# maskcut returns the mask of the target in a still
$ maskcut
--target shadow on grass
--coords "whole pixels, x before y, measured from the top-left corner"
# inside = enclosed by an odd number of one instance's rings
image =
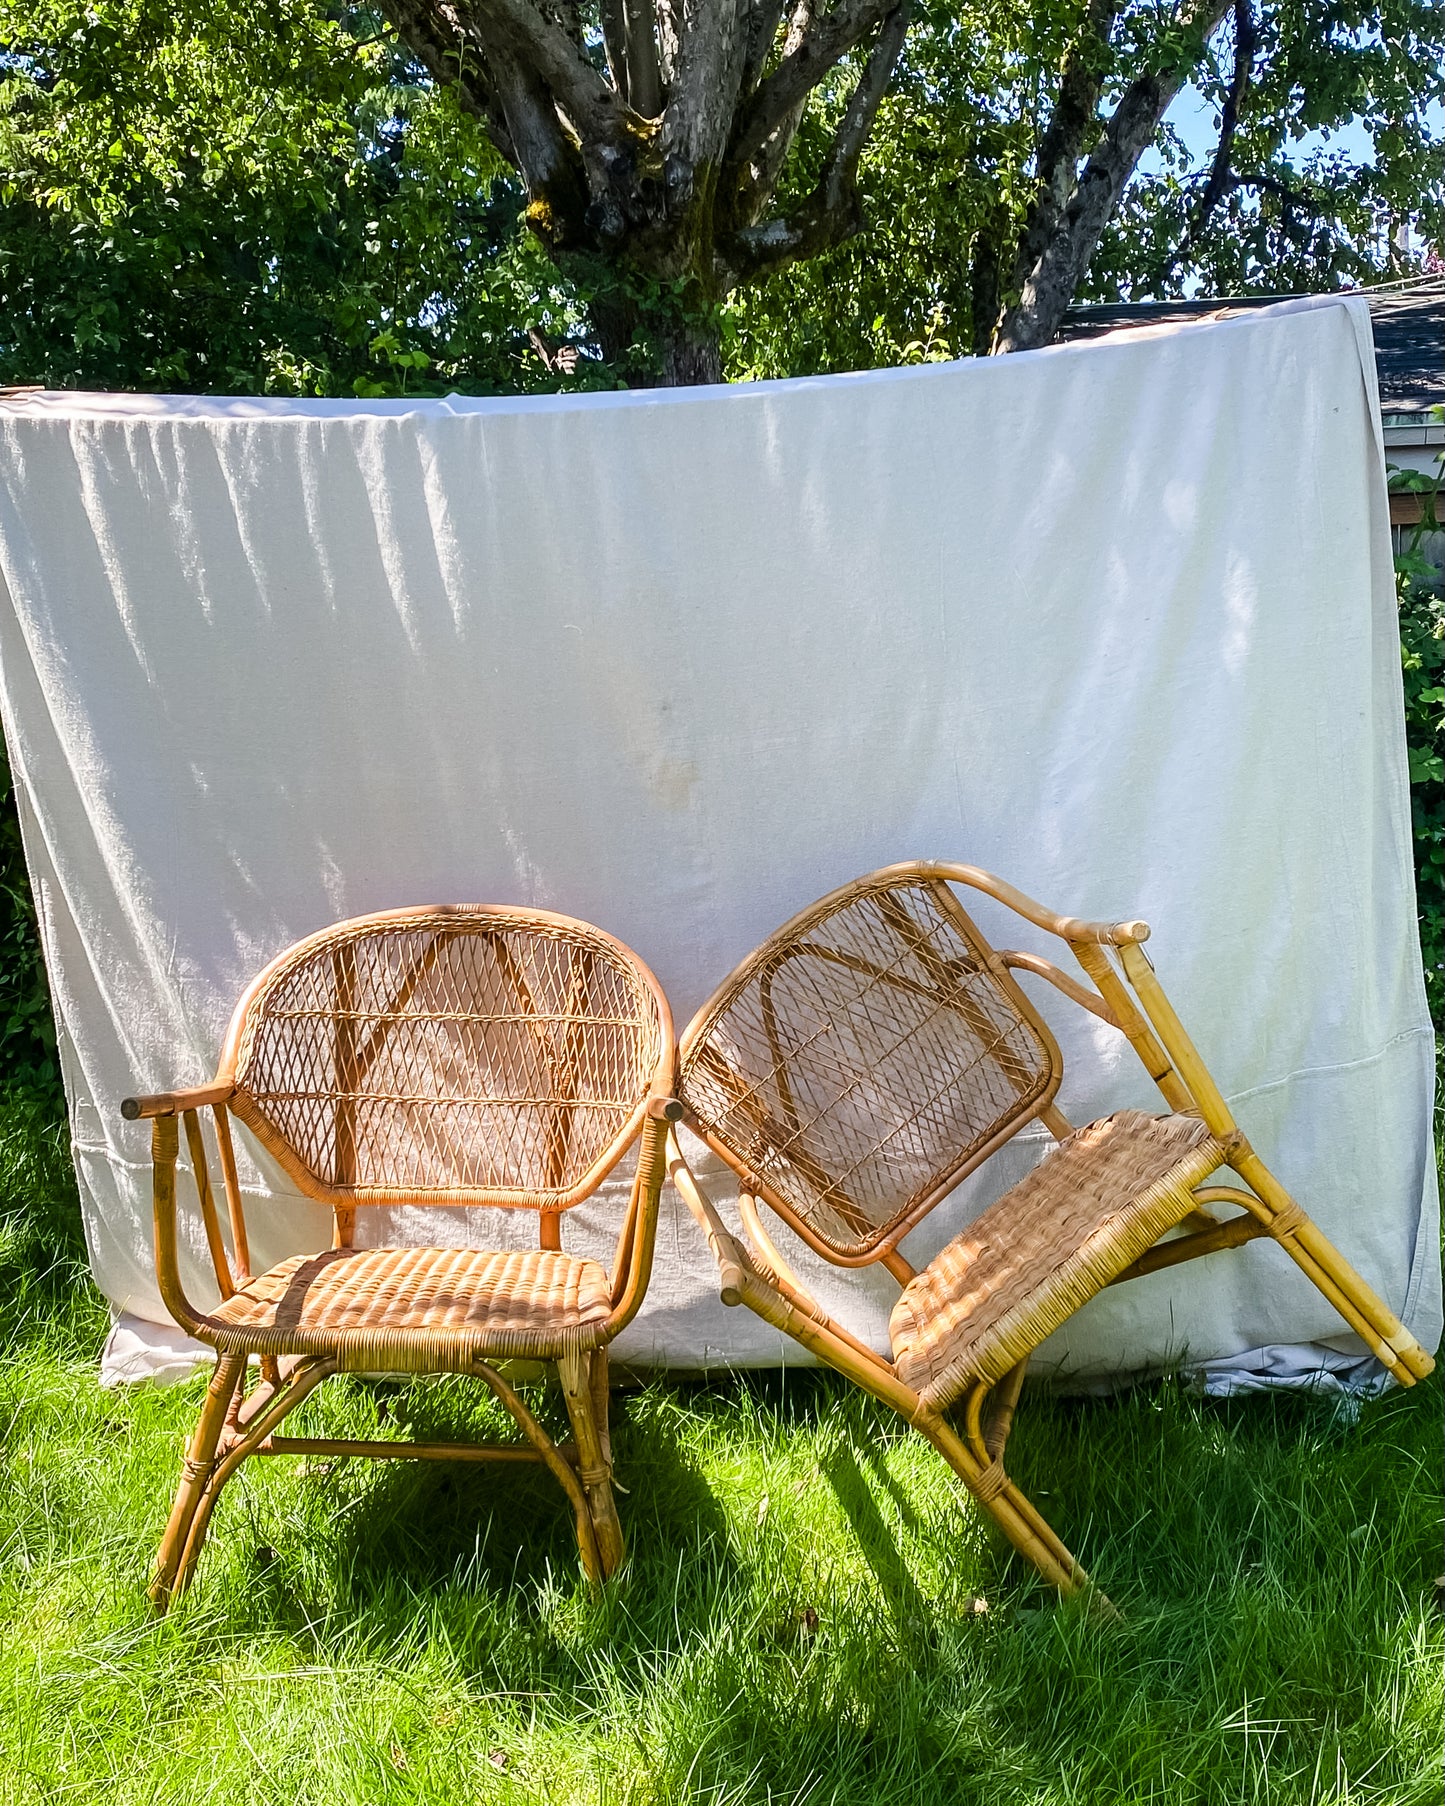
[[[733,1560],[726,1517],[666,1417],[641,1429],[629,1421],[625,1395],[613,1394],[612,1440],[629,1565],[618,1585],[596,1595],[583,1587],[571,1500],[543,1466],[530,1464],[327,1458],[304,1462],[301,1486],[287,1486],[279,1501],[282,1521],[252,1500],[244,1613],[254,1625],[314,1626],[324,1617],[348,1640],[361,1625],[396,1626],[399,1605],[413,1617],[423,1611],[454,1648],[521,1626],[533,1642],[550,1648],[557,1594],[578,1596],[593,1612],[601,1638],[617,1617],[617,1602],[654,1591],[681,1567],[706,1568],[711,1588],[726,1582]],[[358,1382],[338,1400],[339,1411],[377,1407],[406,1440],[516,1440],[479,1381],[414,1386]],[[566,1433],[558,1395],[549,1389],[528,1401],[560,1443]],[[247,1539],[244,1518],[235,1508],[219,1514],[212,1538]],[[373,1426],[331,1423],[330,1435],[376,1434]],[[479,1666],[494,1669],[494,1652],[481,1652]]]
[[[907,1520],[918,1521],[902,1489],[893,1480],[875,1445],[860,1447],[846,1428],[819,1453],[819,1466],[836,1496],[900,1634],[915,1635],[927,1629],[933,1612],[912,1576],[897,1539],[889,1529],[860,1467],[860,1453],[874,1479],[901,1505]]]

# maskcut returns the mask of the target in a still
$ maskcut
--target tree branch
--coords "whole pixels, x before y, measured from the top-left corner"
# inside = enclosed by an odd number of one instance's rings
[[[663,162],[690,186],[697,175],[720,164],[739,91],[745,50],[745,36],[741,14],[742,0],[678,0],[678,44],[662,135]]]
[[[1138,160],[1157,132],[1163,115],[1203,52],[1207,38],[1228,11],[1232,0],[1191,0],[1177,24],[1197,41],[1194,55],[1174,54],[1164,67],[1146,71],[1129,83],[1106,125],[1101,143],[1091,154],[1055,226],[1025,276],[1018,301],[1006,313],[993,347],[997,354],[1045,345],[1055,332]]]
[[[490,49],[490,67],[519,169],[528,191],[528,221],[549,246],[560,248],[581,235],[587,200],[582,161],[563,130],[551,96],[534,72],[499,45]]]
[[[1059,94],[1036,155],[1036,189],[1018,252],[1015,282],[1021,282],[1044,247],[1068,201],[1076,179],[1078,163],[1098,129],[1097,104],[1112,61],[1110,38],[1124,0],[1089,0],[1078,34],[1067,48],[1061,64]]]
[[[751,0],[748,12],[741,92],[746,96],[754,91],[763,73],[785,11],[786,0]],[[784,53],[793,46],[787,44]]]
[[[730,160],[721,185],[730,222],[737,228],[754,224],[773,192],[790,148],[801,123],[807,102],[805,95],[786,115],[734,179],[734,166]],[[813,18],[816,0],[796,0],[783,48],[785,58],[799,47]],[[745,77],[744,92],[748,92]]]
[[[760,84],[749,102],[741,110],[727,150],[727,165],[735,176],[824,77],[830,69],[893,9],[890,0],[838,0],[832,10],[811,19],[798,44]]]
[[[558,27],[578,51],[585,55],[583,27],[581,17],[580,0],[537,0],[538,9],[546,20]]]
[[[464,107],[482,121],[493,145],[508,162],[519,168],[519,159],[507,126],[505,115],[479,50],[454,15],[443,13],[423,0],[384,0],[384,7],[403,43],[440,86],[453,86]],[[438,30],[439,19],[445,24],[445,30]]]
[[[1250,0],[1234,0],[1235,53],[1231,84],[1221,109],[1220,136],[1209,175],[1195,212],[1180,244],[1161,273],[1159,280],[1165,282],[1198,242],[1215,208],[1231,186],[1231,155],[1241,104],[1250,79],[1254,56],[1258,46],[1258,35]]]
[[[473,15],[475,34],[487,44],[490,63],[492,44],[503,45],[519,67],[535,77],[548,91],[583,141],[621,148],[627,133],[627,103],[603,78],[561,28],[542,16],[528,0],[470,0],[466,10]]]
[[[599,23],[605,51],[614,86],[621,97],[630,103],[626,54],[626,41],[620,0],[599,0]]]
[[[657,0],[656,8],[661,79],[665,87],[670,87],[675,75],[679,53],[681,25],[679,15],[681,0]]]
[[[720,252],[736,280],[751,279],[832,247],[861,229],[863,220],[855,186],[858,161],[905,44],[910,20],[911,0],[902,0],[885,16],[858,82],[836,130],[814,191],[790,217],[746,227],[732,235]]]
[[[634,111],[645,118],[652,119],[658,117],[662,107],[662,88],[652,0],[621,0],[622,19],[627,62],[628,100]]]
[[[828,152],[820,184],[831,198],[845,185],[853,185],[859,158],[906,41],[911,16],[911,0],[900,0],[882,21],[878,36]]]

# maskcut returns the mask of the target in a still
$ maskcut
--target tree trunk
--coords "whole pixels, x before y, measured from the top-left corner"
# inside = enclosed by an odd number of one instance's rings
[[[724,381],[720,340],[717,328],[688,321],[666,323],[660,335],[661,367],[656,379],[662,386],[688,386],[720,383]]]
[[[577,0],[381,0],[406,46],[437,82],[451,84],[526,185],[526,222],[553,259],[595,297],[588,309],[603,356],[627,382],[641,385],[717,383],[723,379],[716,310],[734,289],[841,243],[862,225],[856,186],[859,159],[904,46],[912,0],[908,0],[600,0],[597,16],[606,64],[589,41]],[[832,79],[847,66],[852,89],[832,130],[823,132],[811,187],[795,193],[781,180],[810,98],[824,81],[848,95],[849,79]]]
[[[606,292],[594,295],[587,309],[602,357],[630,387],[689,386],[720,383],[724,380],[720,337],[716,316],[684,315],[664,305],[651,310],[611,286]]]

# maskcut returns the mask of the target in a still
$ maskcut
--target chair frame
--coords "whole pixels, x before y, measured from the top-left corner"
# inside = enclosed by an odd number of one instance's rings
[[[776,1248],[758,1212],[763,1201],[809,1246],[837,1267],[881,1265],[904,1287],[915,1274],[897,1245],[940,1200],[1026,1122],[1037,1117],[1058,1142],[1074,1130],[1053,1101],[1063,1072],[1057,1046],[1016,982],[1015,972],[1032,974],[1125,1036],[1172,1112],[1198,1114],[1221,1148],[1218,1165],[1240,1184],[1195,1183],[1196,1207],[1173,1239],[1162,1239],[1115,1275],[1114,1285],[1267,1236],[1281,1246],[1399,1385],[1410,1386],[1433,1371],[1434,1360],[1311,1220],[1253,1149],[1166,996],[1143,946],[1151,931],[1145,921],[1096,922],[1058,915],[987,871],[968,865],[920,860],[882,868],[838,889],[786,922],[728,976],[694,1017],[679,1043],[681,1120],[738,1175],[743,1240],[731,1233],[689,1167],[674,1132],[668,1135],[668,1173],[706,1237],[719,1267],[723,1303],[746,1306],[904,1417],[935,1447],[1009,1540],[1062,1595],[1086,1594],[1106,1611],[1113,1608],[1004,1467],[1003,1458],[1029,1359],[1027,1354],[997,1382],[975,1381],[950,1408],[935,1410],[900,1378],[894,1366],[819,1306]],[[945,911],[981,940],[953,893],[955,884],[981,892],[1067,944],[1088,982],[1084,984],[1037,953],[995,948],[988,966],[1021,1015],[1042,1034],[1054,1069],[1047,1088],[971,1157],[954,1165],[922,1201],[863,1252],[846,1256],[829,1247],[749,1162],[695,1115],[687,1101],[689,1063],[728,1001],[817,918],[889,884],[927,883]],[[1234,1206],[1238,1213],[1221,1221],[1207,1206]]]
[[[625,1544],[612,1492],[607,1346],[637,1314],[650,1279],[669,1124],[682,1116],[674,1092],[676,1050],[669,1003],[655,977],[629,947],[591,924],[552,912],[501,905],[408,908],[343,921],[286,949],[255,978],[236,1007],[212,1083],[187,1089],[126,1098],[120,1108],[125,1119],[151,1121],[155,1267],[162,1300],[182,1330],[217,1349],[217,1364],[183,1462],[179,1487],[153,1568],[148,1597],[161,1613],[190,1585],[220,1492],[249,1456],[296,1455],[454,1461],[535,1462],[547,1467],[573,1508],[582,1569],[593,1585],[612,1578],[625,1560]],[[343,1189],[318,1181],[270,1124],[247,1124],[305,1195],[332,1206],[334,1250],[353,1247],[357,1209],[374,1203],[537,1208],[541,1249],[561,1251],[560,1214],[593,1194],[634,1143],[638,1145],[637,1165],[609,1279],[611,1309],[594,1347],[559,1346],[541,1358],[555,1363],[573,1436],[572,1444],[558,1447],[494,1361],[473,1359],[458,1367],[444,1357],[396,1370],[410,1372],[464,1372],[487,1385],[522,1433],[521,1443],[459,1443],[278,1436],[279,1425],[321,1383],[340,1371],[358,1371],[357,1359],[340,1352],[278,1353],[266,1347],[267,1331],[258,1328],[250,1348],[220,1347],[216,1324],[185,1293],[178,1258],[176,1172],[183,1124],[213,1273],[223,1302],[254,1277],[230,1121],[238,1092],[236,1066],[249,1009],[281,964],[350,934],[440,916],[497,919],[520,930],[561,930],[613,949],[652,998],[658,1017],[658,1056],[649,1080],[625,1124],[584,1177],[541,1209],[526,1193],[478,1188],[418,1192],[382,1187]],[[212,1113],[227,1211],[228,1249],[218,1214],[200,1112]],[[247,1391],[250,1362],[258,1361],[258,1382]]]

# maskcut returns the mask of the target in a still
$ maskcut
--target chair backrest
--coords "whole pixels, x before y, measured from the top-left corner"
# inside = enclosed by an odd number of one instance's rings
[[[496,906],[401,910],[341,923],[297,944],[265,969],[243,998],[231,1025],[219,1074],[237,1086],[231,1107],[307,1194],[338,1204],[420,1202],[564,1209],[588,1195],[615,1164],[641,1124],[650,1088],[673,1056],[667,1001],[646,966],[622,944],[587,924],[549,913]]]
[[[1054,1039],[946,882],[896,871],[861,879],[831,894],[781,928],[741,964],[698,1014],[682,1038],[680,1093],[690,1120],[712,1147],[818,1251],[849,1265],[878,1257],[992,1150],[1050,1103],[1063,1069]]]

